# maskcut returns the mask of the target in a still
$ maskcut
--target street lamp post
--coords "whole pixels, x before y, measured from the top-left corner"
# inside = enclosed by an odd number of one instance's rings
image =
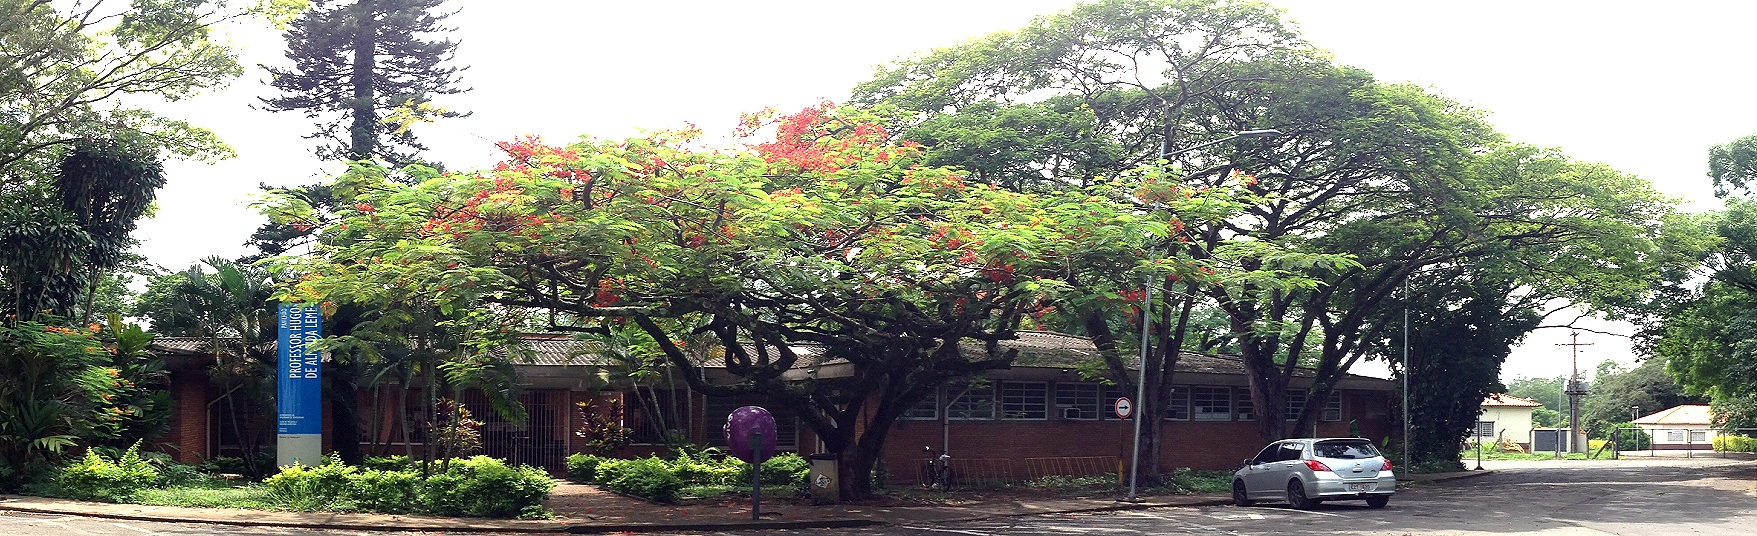
[[[1128,493],[1126,501],[1137,502],[1138,476],[1143,419],[1141,415],[1145,407],[1145,380],[1147,376],[1147,362],[1150,351],[1149,344],[1152,298],[1152,294],[1156,279],[1150,269],[1146,279],[1142,305],[1141,338],[1141,350],[1138,367],[1136,404],[1138,408],[1133,416],[1135,421]],[[1238,139],[1271,137],[1281,135],[1281,131],[1274,129],[1252,129],[1238,132],[1223,138],[1175,151],[1169,151],[1169,136],[1162,138],[1159,160],[1167,160],[1171,157]],[[1149,262],[1156,251],[1156,247],[1150,247],[1148,254]]]

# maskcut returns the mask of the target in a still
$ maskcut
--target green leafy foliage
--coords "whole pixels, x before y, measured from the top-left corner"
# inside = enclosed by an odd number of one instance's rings
[[[1713,446],[1716,451],[1729,452],[1734,452],[1757,453],[1757,438],[1742,436],[1724,436],[1716,436],[1713,440]]]
[[[370,468],[361,470],[349,478],[350,487],[346,496],[352,500],[358,508],[367,511],[385,513],[405,513],[419,511],[424,483],[419,472],[412,469],[397,469],[383,470]]]
[[[613,491],[662,503],[676,502],[679,493],[685,485],[684,481],[678,477],[671,465],[664,460],[654,457],[628,460],[607,460],[597,466],[597,481]]]
[[[70,498],[111,502],[128,502],[137,492],[159,483],[160,472],[140,456],[138,443],[128,448],[118,459],[107,459],[91,449],[80,461],[63,468],[57,481],[59,491]]]
[[[580,453],[568,455],[565,460],[567,477],[571,480],[578,482],[595,482],[598,466],[606,460],[598,455]]]
[[[347,499],[353,488],[352,482],[358,475],[358,469],[344,464],[337,458],[329,456],[319,465],[312,467],[296,464],[283,467],[280,472],[264,480],[263,484],[268,489],[271,499],[283,507],[303,511],[315,511],[329,508],[339,500]]]
[[[451,462],[447,471],[429,477],[423,485],[422,502],[427,513],[438,515],[463,515],[477,517],[529,517],[542,515],[542,502],[553,488],[554,483],[547,473],[538,468],[527,466],[511,467],[497,459],[484,456],[477,456]]]

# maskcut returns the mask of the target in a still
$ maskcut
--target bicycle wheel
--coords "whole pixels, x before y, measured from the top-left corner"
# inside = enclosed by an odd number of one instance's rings
[[[923,466],[920,472],[920,483],[923,487],[932,488],[936,483],[936,476],[934,464],[930,461]]]
[[[942,469],[940,474],[941,480],[940,484],[942,491],[948,491],[953,487],[955,480],[955,475],[952,468],[948,465]]]

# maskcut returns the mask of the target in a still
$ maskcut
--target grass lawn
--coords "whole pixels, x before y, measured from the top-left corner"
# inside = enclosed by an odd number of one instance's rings
[[[263,486],[254,483],[240,484],[227,481],[216,481],[188,485],[146,489],[139,491],[131,502],[146,505],[227,508],[276,509],[282,508],[270,502],[267,491]]]

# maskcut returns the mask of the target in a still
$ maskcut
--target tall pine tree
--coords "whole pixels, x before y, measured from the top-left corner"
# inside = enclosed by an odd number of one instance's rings
[[[317,1],[311,10],[303,14],[286,33],[288,59],[294,60],[291,68],[267,67],[273,87],[283,92],[282,96],[262,99],[266,109],[276,112],[299,111],[317,121],[317,130],[307,138],[319,140],[316,153],[325,160],[354,160],[377,158],[396,165],[418,162],[418,153],[425,149],[411,130],[381,121],[393,109],[430,103],[434,97],[468,91],[457,86],[460,67],[448,65],[454,57],[458,42],[440,36],[450,29],[440,25],[451,13],[435,11],[445,0],[383,0]],[[466,114],[453,111],[433,111],[438,117],[460,117]]]
[[[434,97],[468,91],[457,86],[460,67],[450,65],[458,43],[442,36],[451,29],[440,25],[451,13],[436,10],[445,0],[370,0],[336,1],[317,0],[286,32],[287,57],[294,62],[291,68],[264,67],[273,75],[271,85],[282,92],[282,96],[261,99],[267,110],[275,112],[298,111],[317,121],[316,130],[306,138],[318,140],[314,152],[325,161],[379,159],[395,167],[422,162],[418,153],[426,149],[408,127],[382,121],[394,110],[405,107],[423,117],[460,117],[467,114],[430,107]],[[345,462],[360,463],[358,388],[358,361],[347,356],[337,356],[326,376],[325,396],[332,401],[335,451]],[[247,244],[256,246],[262,254],[248,259],[281,254],[298,242],[311,239],[320,226],[292,228],[271,223],[258,228]],[[335,199],[319,184],[295,189],[306,195],[319,213],[331,213]],[[359,319],[359,310],[332,319],[331,334],[346,334]]]

